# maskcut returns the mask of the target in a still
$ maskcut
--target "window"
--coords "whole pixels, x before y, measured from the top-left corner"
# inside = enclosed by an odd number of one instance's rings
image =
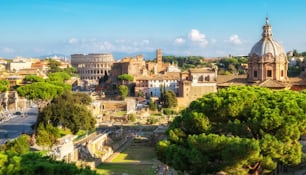
[[[272,77],[272,70],[267,70],[267,77]]]
[[[254,77],[257,77],[257,70],[255,70],[254,73]]]
[[[282,69],[281,71],[281,77],[285,76],[284,75],[284,71]]]

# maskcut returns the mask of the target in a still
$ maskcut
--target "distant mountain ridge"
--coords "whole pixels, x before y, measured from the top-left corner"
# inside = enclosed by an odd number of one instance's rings
[[[133,57],[139,55],[143,55],[144,59],[147,60],[151,60],[156,58],[156,52],[154,51],[150,52],[134,52],[130,53],[124,52],[99,52],[81,53],[72,53],[68,55],[68,54],[59,53],[55,53],[47,55],[37,56],[35,58],[45,59],[46,58],[60,58],[65,59],[63,58],[70,59],[71,59],[71,54],[83,54],[100,53],[111,53],[113,56],[115,60],[119,60],[126,57]],[[176,55],[165,53],[163,53],[163,56],[174,56]]]
[[[143,55],[145,60],[150,60],[156,58],[156,53],[154,52],[136,52],[132,53],[120,52],[113,52],[110,54],[112,54],[115,60],[119,60],[126,57],[131,57],[139,55]],[[58,53],[53,53],[55,54],[44,55],[36,57],[42,59],[49,58],[63,58],[70,59],[71,57],[71,55],[64,54]],[[89,53],[71,53],[74,54],[91,54]],[[108,53],[110,52],[98,52],[101,53]]]

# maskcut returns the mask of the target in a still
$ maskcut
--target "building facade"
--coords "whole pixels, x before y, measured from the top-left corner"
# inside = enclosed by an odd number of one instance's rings
[[[251,50],[249,55],[248,68],[248,82],[262,82],[267,80],[284,81],[288,80],[287,74],[288,66],[288,62],[286,54],[284,50],[281,45],[272,38],[272,28],[269,22],[267,17],[266,19],[266,23],[263,27],[262,39],[255,44]]]
[[[71,65],[76,68],[80,76],[81,81],[82,80],[94,80],[98,81],[101,78],[106,74],[110,75],[111,68],[114,62],[114,58],[113,58],[112,54],[106,53],[102,53],[100,54],[90,54],[86,55],[80,54],[75,54],[71,55]]]
[[[199,68],[189,69],[188,72],[183,72],[180,74],[179,91],[179,95],[178,102],[179,106],[186,106],[190,104],[190,102],[191,102],[201,97],[206,94],[214,92],[217,92],[217,67],[211,68],[208,67],[204,68]]]

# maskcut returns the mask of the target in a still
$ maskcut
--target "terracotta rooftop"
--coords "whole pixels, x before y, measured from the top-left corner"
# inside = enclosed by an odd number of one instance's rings
[[[285,82],[281,82],[276,80],[271,80],[269,79],[262,82],[255,83],[251,83],[247,81],[247,76],[245,75],[219,75],[217,78],[217,83],[219,87],[237,86],[242,85],[257,86],[270,88],[279,89],[286,88],[290,86],[290,84]]]

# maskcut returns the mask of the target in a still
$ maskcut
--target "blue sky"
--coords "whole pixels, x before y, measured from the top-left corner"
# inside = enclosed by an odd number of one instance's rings
[[[232,55],[247,55],[253,46],[261,37],[262,28],[267,15],[272,26],[273,38],[281,44],[286,51],[294,49],[301,51],[306,51],[306,0],[300,0],[180,0],[0,0],[0,57],[10,58],[18,56],[30,57],[58,53],[69,55],[75,53],[114,53],[119,52],[128,54],[153,52],[160,47],[166,55],[200,55],[206,57],[212,57]]]

